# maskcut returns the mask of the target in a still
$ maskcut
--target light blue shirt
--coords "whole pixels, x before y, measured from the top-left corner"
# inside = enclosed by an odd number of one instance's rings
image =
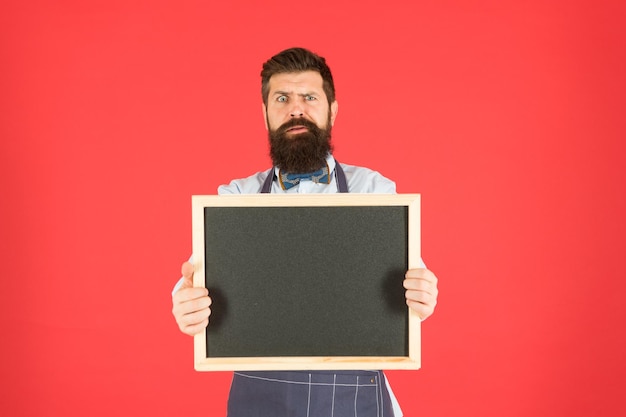
[[[345,173],[347,181],[348,189],[350,193],[369,193],[392,194],[396,193],[396,183],[388,179],[377,172],[367,168],[343,164],[342,162],[341,166]],[[295,193],[334,193],[338,192],[334,171],[336,163],[334,158],[330,154],[326,161],[329,168],[329,172],[333,173],[329,184],[321,184],[306,180],[301,182],[288,190],[283,190],[278,181],[274,181],[272,186],[271,193],[286,193],[290,194]],[[259,192],[267,176],[268,172],[267,170],[242,179],[236,179],[232,181],[227,185],[221,185],[218,189],[218,194],[254,194]],[[275,168],[276,175],[278,178],[278,168]]]

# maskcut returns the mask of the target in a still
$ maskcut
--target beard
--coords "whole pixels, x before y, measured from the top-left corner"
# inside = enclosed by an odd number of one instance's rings
[[[287,172],[295,174],[313,172],[318,170],[325,166],[328,154],[332,152],[331,137],[331,122],[329,113],[326,128],[321,128],[311,121],[301,118],[292,119],[285,123],[275,130],[269,129],[270,155],[274,165]],[[289,128],[300,125],[306,127],[308,131],[296,134],[290,134],[287,132]]]

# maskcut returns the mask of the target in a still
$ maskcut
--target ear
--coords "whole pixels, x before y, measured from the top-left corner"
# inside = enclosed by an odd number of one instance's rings
[[[266,130],[269,130],[268,122],[267,117],[267,108],[264,102],[262,102],[263,119],[265,124]]]
[[[337,101],[333,101],[335,102],[331,103],[330,110],[331,119],[330,120],[331,126],[334,125],[335,120],[338,112],[338,103]]]

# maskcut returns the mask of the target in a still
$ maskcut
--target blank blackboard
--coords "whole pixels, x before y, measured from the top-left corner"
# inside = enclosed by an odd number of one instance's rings
[[[326,194],[322,195],[272,195],[196,196],[192,197],[194,254],[195,266],[194,285],[208,287],[213,301],[210,324],[206,331],[195,338],[195,367],[199,370],[346,369],[414,369],[419,367],[419,320],[406,307],[402,283],[406,269],[419,266],[419,195]]]

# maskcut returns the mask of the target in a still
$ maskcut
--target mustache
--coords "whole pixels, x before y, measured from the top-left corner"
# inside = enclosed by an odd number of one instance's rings
[[[283,134],[293,127],[298,126],[303,126],[307,128],[311,132],[315,132],[321,130],[315,123],[303,118],[293,118],[283,124],[277,128],[275,132],[278,134]]]

